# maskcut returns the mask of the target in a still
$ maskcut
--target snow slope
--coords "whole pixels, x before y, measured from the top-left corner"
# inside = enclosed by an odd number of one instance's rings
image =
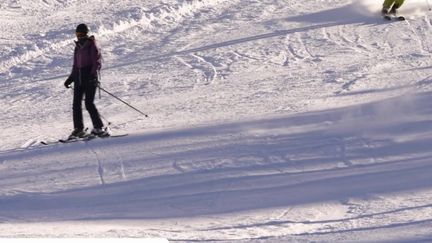
[[[426,1],[408,1],[400,11],[409,18],[407,22],[385,22],[377,15],[380,9],[380,1],[318,0],[293,1],[273,0],[228,0],[100,1],[68,0],[21,1],[8,0],[0,2],[0,31],[5,34],[0,37],[0,115],[2,127],[0,146],[0,237],[162,237],[174,242],[312,242],[360,241],[365,242],[432,242],[432,155],[431,90],[432,16]],[[131,136],[71,144],[40,146],[37,141],[66,137],[71,130],[71,93],[62,86],[70,71],[74,29],[81,22],[88,22],[103,52],[104,64],[102,75],[103,87],[151,115],[147,119],[104,93],[97,103],[102,115],[111,122],[113,132],[128,132]]]

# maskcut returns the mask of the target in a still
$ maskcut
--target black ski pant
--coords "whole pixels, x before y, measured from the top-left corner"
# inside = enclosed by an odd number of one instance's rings
[[[97,87],[94,83],[92,83],[87,80],[84,80],[88,82],[82,82],[81,85],[76,85],[74,89],[73,108],[73,120],[75,129],[84,129],[84,126],[82,110],[82,102],[85,96],[85,106],[90,115],[94,128],[101,128],[104,126],[97,109],[94,103]]]

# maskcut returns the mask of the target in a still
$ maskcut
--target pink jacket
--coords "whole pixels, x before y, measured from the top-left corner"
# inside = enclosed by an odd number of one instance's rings
[[[90,36],[89,38],[85,39],[85,41],[75,41],[76,45],[74,53],[73,69],[73,73],[81,69],[86,68],[84,69],[90,68],[90,75],[96,77],[101,68],[101,61],[102,59],[100,51],[96,44],[94,36]]]

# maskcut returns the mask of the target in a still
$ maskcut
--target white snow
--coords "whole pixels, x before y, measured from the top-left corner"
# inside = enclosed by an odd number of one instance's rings
[[[409,19],[405,22],[385,22],[379,15],[381,1],[317,0],[291,1],[285,0],[151,0],[97,1],[75,0],[5,0],[0,2],[0,120],[1,128],[0,155],[0,237],[166,238],[172,242],[432,242],[432,59],[432,14],[427,1],[408,0],[399,12]],[[72,129],[71,92],[62,86],[71,69],[75,25],[83,22],[88,23],[102,50],[103,57],[102,84],[104,88],[148,114],[146,118],[105,93],[95,101],[101,113],[111,124],[113,133],[129,133],[130,136],[66,144],[41,145],[39,141],[53,141],[67,136]],[[89,118],[85,113],[86,125],[91,126]]]

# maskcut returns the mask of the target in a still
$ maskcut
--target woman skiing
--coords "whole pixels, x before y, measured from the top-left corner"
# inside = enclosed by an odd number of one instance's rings
[[[404,2],[404,0],[385,0],[383,4],[383,6],[382,11],[381,11],[383,15],[389,15],[387,14],[395,15],[397,14],[397,10],[401,7]]]
[[[69,138],[80,138],[88,136],[88,135],[84,129],[82,110],[82,102],[85,96],[85,106],[90,115],[94,127],[91,133],[94,135],[103,137],[109,135],[104,126],[94,102],[96,91],[99,84],[98,78],[98,74],[101,68],[101,54],[96,44],[94,36],[88,36],[89,29],[86,24],[79,24],[76,28],[76,36],[78,40],[75,42],[76,46],[75,46],[72,71],[70,75],[64,83],[65,87],[70,88],[71,83],[74,83],[73,112],[73,117],[74,129]]]

